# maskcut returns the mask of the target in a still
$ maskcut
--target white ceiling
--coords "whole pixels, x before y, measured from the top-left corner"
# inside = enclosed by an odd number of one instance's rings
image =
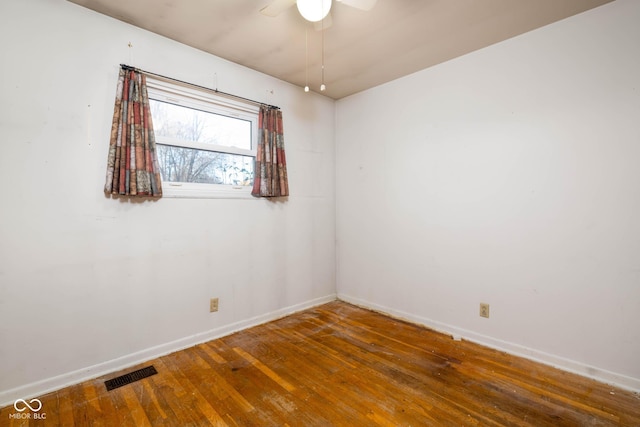
[[[311,90],[318,92],[321,81],[322,34],[324,33],[325,95],[338,99],[412,73],[609,2],[610,0],[379,0],[373,10],[365,12],[335,1],[332,10],[332,26],[320,33],[300,16],[295,6],[272,18],[259,13],[272,0],[68,0],[96,11],[302,87],[306,83],[305,36],[308,32],[308,80]]]

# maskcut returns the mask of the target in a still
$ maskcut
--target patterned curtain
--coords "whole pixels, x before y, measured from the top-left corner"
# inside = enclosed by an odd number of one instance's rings
[[[105,186],[104,191],[111,194],[133,196],[162,197],[162,189],[156,150],[156,146],[148,98],[145,76],[139,72],[128,67],[122,67],[119,74],[112,126]]]
[[[261,106],[259,114],[258,125],[258,145],[254,172],[255,170],[254,185],[252,191],[252,195],[256,197],[281,197],[289,195],[288,181],[284,143],[282,113],[279,109],[266,106]]]

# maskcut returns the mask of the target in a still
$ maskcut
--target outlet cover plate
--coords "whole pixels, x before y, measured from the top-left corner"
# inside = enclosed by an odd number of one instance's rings
[[[490,309],[489,304],[485,303],[480,303],[480,307],[479,314],[481,317],[488,318],[490,317]]]

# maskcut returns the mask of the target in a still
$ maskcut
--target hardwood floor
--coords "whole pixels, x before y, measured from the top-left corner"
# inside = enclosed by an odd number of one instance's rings
[[[640,395],[463,341],[455,341],[444,335],[340,302],[333,302],[285,318],[150,361],[141,366],[83,383],[40,397],[46,420],[18,420],[8,418],[16,410],[11,406],[0,410],[0,425],[95,426],[492,426],[640,426]],[[150,364],[154,365],[159,374],[107,392],[104,384],[105,380]]]

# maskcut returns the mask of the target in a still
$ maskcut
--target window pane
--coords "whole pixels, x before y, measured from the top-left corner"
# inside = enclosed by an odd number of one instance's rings
[[[156,100],[150,99],[150,104],[154,129],[156,136],[169,137],[187,141],[194,141],[246,149],[251,150],[251,121],[212,113]]]
[[[251,186],[253,181],[254,157],[244,156],[193,149],[157,144],[157,151],[163,181],[170,182],[186,182],[243,186]]]

